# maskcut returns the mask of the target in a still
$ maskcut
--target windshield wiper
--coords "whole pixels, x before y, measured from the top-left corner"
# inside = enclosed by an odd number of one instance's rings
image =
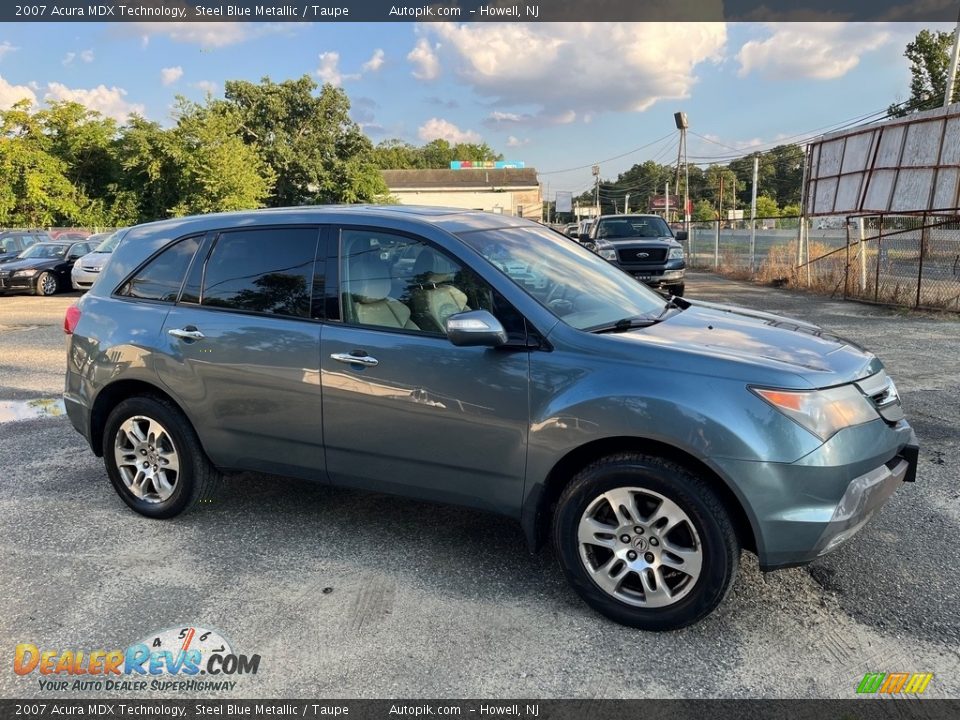
[[[632,329],[648,327],[662,321],[664,313],[656,317],[642,316],[638,316],[623,318],[611,324],[605,324],[586,329],[587,332],[596,334],[616,332],[624,332]]]

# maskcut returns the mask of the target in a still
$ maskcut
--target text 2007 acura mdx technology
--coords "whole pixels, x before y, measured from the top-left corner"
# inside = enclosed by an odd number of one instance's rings
[[[500,215],[430,208],[359,206],[255,211],[162,221],[130,229],[90,292],[67,311],[68,354],[65,399],[70,419],[104,461],[113,486],[129,507],[151,518],[172,518],[208,495],[223,471],[263,471],[487,509],[519,520],[533,549],[551,537],[565,574],[586,603],[618,622],[649,629],[671,629],[697,621],[713,610],[731,589],[742,548],[756,553],[764,570],[808,562],[849,540],[904,480],[914,480],[918,450],[893,383],[875,355],[806,323],[715,304],[660,297],[597,255],[534,223]]]

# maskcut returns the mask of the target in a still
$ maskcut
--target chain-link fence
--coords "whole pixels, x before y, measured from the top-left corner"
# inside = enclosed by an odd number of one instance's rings
[[[748,221],[736,224],[721,222],[691,223],[687,245],[688,265],[693,268],[713,270],[729,276],[782,286],[791,285],[846,298],[909,307],[960,310],[960,211],[943,213],[881,215],[847,218],[845,223],[805,220],[801,233],[801,218],[758,219],[754,230]],[[782,226],[786,222],[793,222],[793,228]]]

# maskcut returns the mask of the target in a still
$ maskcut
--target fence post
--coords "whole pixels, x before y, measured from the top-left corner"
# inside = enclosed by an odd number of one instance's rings
[[[875,274],[875,291],[874,302],[878,302],[880,269],[882,253],[882,243],[883,231],[885,220],[884,216],[880,215],[878,218],[878,237],[877,235],[878,247]]]
[[[844,292],[843,296],[845,300],[849,298],[849,283],[850,261],[850,228],[849,221],[846,225],[846,248],[845,252],[846,258],[844,273]]]
[[[859,241],[860,267],[860,288],[861,296],[865,296],[867,287],[866,280],[866,276],[867,268],[865,242],[866,238],[864,217],[858,217]]]
[[[915,308],[919,308],[921,303],[921,295],[924,255],[926,251],[927,221],[927,214],[922,215],[922,223],[920,241],[920,252],[919,259]]]
[[[719,217],[716,221],[715,235],[714,254],[714,268],[716,272],[719,268],[719,253],[720,235],[721,221]]]

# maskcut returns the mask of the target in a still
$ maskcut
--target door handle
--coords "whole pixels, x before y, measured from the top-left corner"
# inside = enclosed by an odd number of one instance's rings
[[[191,341],[203,339],[205,337],[203,333],[197,329],[191,326],[187,326],[186,328],[180,329],[172,329],[168,330],[168,334],[177,338]]]
[[[335,353],[329,356],[336,361],[348,364],[357,364],[369,367],[373,367],[378,365],[379,361],[375,358],[365,354]]]

